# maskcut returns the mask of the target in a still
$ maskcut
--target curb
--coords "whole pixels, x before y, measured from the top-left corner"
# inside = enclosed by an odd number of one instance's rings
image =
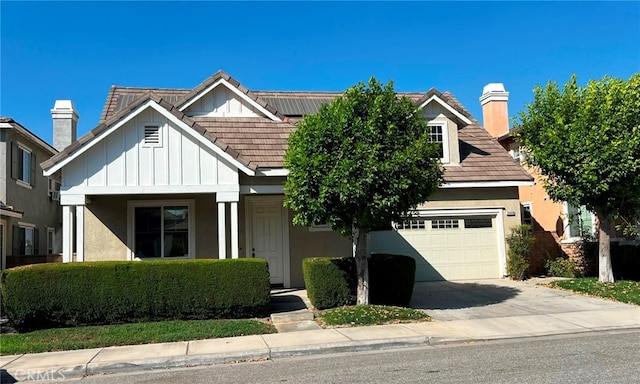
[[[88,376],[121,373],[192,367],[253,361],[261,361],[276,358],[297,357],[352,352],[363,352],[381,350],[480,342],[528,338],[563,336],[593,332],[608,332],[640,330],[640,327],[629,327],[619,328],[598,329],[567,333],[555,333],[536,335],[506,336],[482,338],[455,338],[424,336],[416,336],[381,340],[354,341],[306,346],[268,348],[239,352],[177,356],[129,361],[102,363],[89,363],[72,366],[60,366],[28,370],[0,370],[0,382],[33,381],[51,381],[82,378]]]

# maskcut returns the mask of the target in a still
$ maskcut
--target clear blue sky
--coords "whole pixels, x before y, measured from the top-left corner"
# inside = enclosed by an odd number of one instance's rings
[[[0,1],[1,26],[0,115],[12,117],[50,143],[52,138],[50,110],[56,99],[73,99],[80,115],[79,136],[96,126],[110,85],[192,88],[221,68],[251,90],[342,90],[373,75],[382,81],[394,80],[397,91],[449,90],[481,121],[481,110],[478,98],[488,82],[503,82],[510,95],[509,114],[514,115],[531,101],[533,87],[553,79],[563,85],[574,72],[581,83],[608,75],[627,79],[640,70],[640,2],[407,2],[353,2],[229,2],[16,2]]]

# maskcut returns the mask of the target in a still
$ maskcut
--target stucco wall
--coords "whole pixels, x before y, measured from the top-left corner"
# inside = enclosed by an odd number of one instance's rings
[[[132,196],[97,196],[91,197],[91,202],[86,206],[85,217],[85,261],[127,260],[127,201],[132,200],[149,200],[194,199],[194,210],[188,214],[195,215],[196,258],[217,258],[218,253],[217,240],[217,208],[214,194],[202,194],[200,195],[179,195],[167,197],[147,196],[136,195]]]
[[[39,254],[46,254],[47,248],[47,227],[55,229],[54,251],[61,251],[60,240],[62,209],[58,201],[51,200],[48,194],[48,178],[43,176],[39,163],[49,158],[51,155],[41,147],[12,129],[2,129],[4,141],[3,159],[7,162],[3,164],[3,174],[0,178],[4,180],[4,189],[1,196],[4,203],[11,206],[16,210],[24,212],[22,219],[7,218],[6,239],[5,247],[6,255],[12,255],[13,243],[13,226],[20,222],[33,225],[39,230]],[[11,142],[18,142],[28,148],[36,157],[35,186],[23,186],[11,177]]]
[[[309,227],[297,226],[290,221],[289,232],[290,230],[291,284],[292,287],[304,287],[304,282],[302,270],[302,259],[309,257],[349,257],[352,253],[352,242],[348,239],[332,231],[310,231]],[[289,219],[293,218],[294,213],[289,210]]]

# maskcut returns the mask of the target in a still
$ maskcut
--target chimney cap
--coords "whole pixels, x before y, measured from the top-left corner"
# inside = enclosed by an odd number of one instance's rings
[[[71,117],[75,120],[78,120],[79,117],[76,111],[75,106],[71,100],[56,100],[53,109],[51,109],[52,117],[55,118],[67,118]]]
[[[503,83],[490,83],[485,85],[483,89],[483,94],[479,99],[482,105],[492,101],[508,101],[509,92],[506,92]]]

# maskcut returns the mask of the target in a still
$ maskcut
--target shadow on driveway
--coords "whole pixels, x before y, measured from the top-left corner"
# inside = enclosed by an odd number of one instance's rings
[[[502,285],[497,285],[489,283],[481,283],[476,281],[470,282],[460,282],[443,281],[439,282],[421,282],[415,283],[411,303],[412,308],[424,310],[436,310],[459,309],[486,306],[501,303],[518,295],[521,291],[520,289]]]

